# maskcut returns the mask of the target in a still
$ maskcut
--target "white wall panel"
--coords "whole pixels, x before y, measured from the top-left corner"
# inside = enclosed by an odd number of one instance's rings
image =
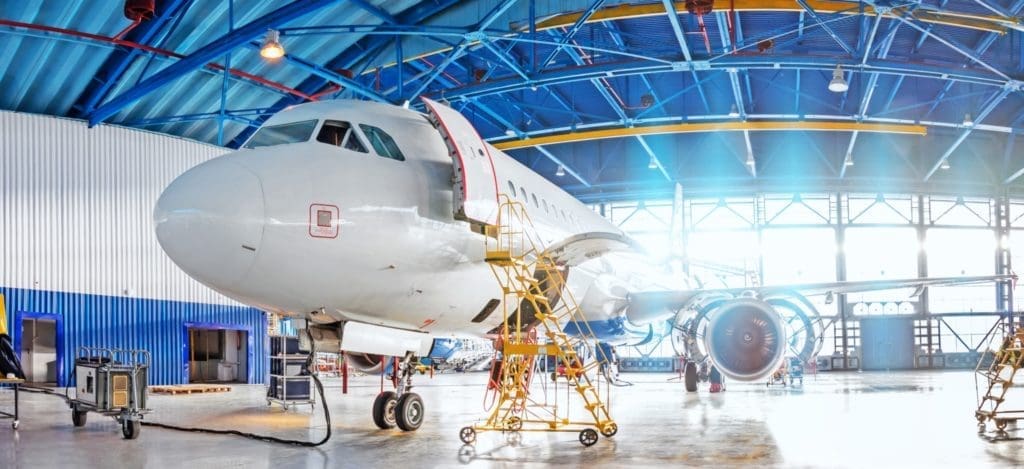
[[[83,121],[0,111],[0,286],[29,289],[225,304],[235,303],[195,282],[174,265],[158,245],[153,227],[152,211],[163,188],[185,170],[225,152],[222,148],[164,135],[113,126],[100,126],[89,130]]]

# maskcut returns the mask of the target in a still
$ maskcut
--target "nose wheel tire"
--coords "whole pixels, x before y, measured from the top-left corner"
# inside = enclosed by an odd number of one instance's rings
[[[423,422],[424,414],[424,406],[421,397],[415,393],[406,393],[398,399],[396,407],[394,411],[396,422],[399,428],[404,431],[415,431],[420,427]]]
[[[379,394],[375,399],[372,412],[374,423],[381,429],[390,429],[395,427],[397,423],[395,410],[397,405],[397,400],[394,392],[386,391]]]
[[[598,440],[598,433],[593,429],[588,428],[581,431],[579,435],[579,439],[580,443],[587,447],[594,445]]]

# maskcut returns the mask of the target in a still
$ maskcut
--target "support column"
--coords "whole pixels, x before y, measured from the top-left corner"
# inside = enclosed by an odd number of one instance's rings
[[[836,280],[840,282],[847,280],[845,248],[845,236],[846,226],[844,222],[843,197],[842,193],[837,192],[834,196],[836,199],[834,214],[836,222],[835,227],[836,258],[835,266]],[[849,345],[849,340],[847,328],[847,305],[848,303],[846,294],[836,295],[837,306],[839,313],[840,323],[840,327],[842,334],[842,343],[843,369],[849,369],[849,359],[848,355]]]
[[[925,246],[927,230],[926,216],[930,216],[930,210],[926,210],[924,195],[918,195],[916,199],[917,203],[915,230],[919,247],[917,255],[917,270],[918,278],[928,278],[927,259],[927,254],[924,248]],[[933,368],[933,355],[934,335],[939,331],[933,331],[929,304],[928,301],[928,288],[924,287],[919,297],[920,310],[916,315],[926,321],[926,346],[928,357],[928,368]]]
[[[1010,228],[1011,223],[1009,198],[1004,194],[995,198],[995,214],[997,245],[995,257],[995,270],[997,275],[1007,275],[1012,274],[1011,253],[1009,244]],[[1009,333],[1013,334],[1014,324],[1013,293],[1013,279],[996,282],[997,310],[1002,313],[1009,329]]]

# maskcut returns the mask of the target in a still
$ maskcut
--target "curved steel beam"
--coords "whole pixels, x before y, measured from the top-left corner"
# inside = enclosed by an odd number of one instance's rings
[[[1010,28],[1020,29],[1020,19],[994,15],[986,15],[940,10],[930,10],[919,9],[914,13],[923,22],[976,30],[1004,33]],[[667,14],[664,5],[657,3],[647,4],[625,4],[608,7],[597,11],[586,20],[587,23],[649,17]],[[733,0],[729,2],[714,2],[713,12],[728,12],[732,10],[739,12],[790,12],[797,13],[804,10],[795,0]],[[850,15],[859,15],[858,2],[843,1],[807,0],[806,3],[817,13]],[[581,17],[582,12],[570,12],[553,16],[537,23],[536,30],[565,27],[574,23]],[[673,2],[677,14],[689,14],[684,2]],[[521,22],[511,24],[511,29],[525,32],[529,27],[529,23]],[[865,6],[864,14],[877,17],[878,13],[873,7]],[[885,11],[883,17],[893,18],[892,13]]]
[[[629,60],[565,67],[539,72],[528,82],[515,77],[498,78],[457,88],[445,89],[444,94],[446,99],[475,98],[497,94],[523,90],[540,86],[555,85],[598,78],[674,72],[725,70],[732,68],[755,70],[816,70],[830,73],[838,64],[853,72],[906,76],[942,80],[950,80],[987,86],[1021,88],[1022,83],[1015,79],[1006,80],[985,70],[966,69],[891,59],[874,59],[862,64],[860,58],[837,58],[833,56],[764,56],[730,55],[707,61],[681,62],[646,60]],[[525,41],[519,39],[499,38],[503,40]]]
[[[851,121],[731,121],[727,122],[686,123],[628,127],[619,127],[588,130],[576,132],[566,132],[523,139],[511,140],[492,144],[498,149],[507,150],[537,146],[615,138],[668,134],[732,131],[811,131],[866,132],[900,134],[927,135],[927,129],[924,125],[871,123]]]

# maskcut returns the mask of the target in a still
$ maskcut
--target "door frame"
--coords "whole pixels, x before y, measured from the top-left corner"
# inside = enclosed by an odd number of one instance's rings
[[[64,339],[63,318],[60,314],[29,312],[19,310],[15,312],[14,319],[12,339],[14,349],[20,362],[22,358],[21,353],[21,347],[23,339],[23,323],[25,319],[44,320],[51,320],[55,322],[56,373],[57,381],[57,387],[66,387],[64,355]]]
[[[246,378],[246,383],[254,383],[254,370],[255,349],[253,327],[240,324],[203,322],[185,322],[182,328],[182,366],[181,383],[185,384],[189,383],[190,369],[190,353],[189,330],[194,329],[220,330],[231,331],[242,331],[247,333],[246,344],[247,349],[246,354],[247,358],[245,374]]]

